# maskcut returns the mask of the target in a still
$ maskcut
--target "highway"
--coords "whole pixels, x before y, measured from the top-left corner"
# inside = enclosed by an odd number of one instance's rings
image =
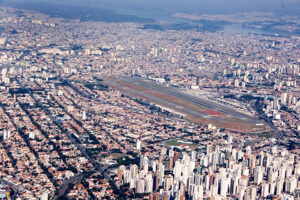
[[[278,140],[280,140],[283,136],[283,135],[282,131],[279,131],[275,125],[274,125],[272,121],[264,112],[261,107],[256,105],[252,105],[253,109],[255,109],[259,116],[273,129],[275,133],[274,137]],[[258,103],[257,101],[256,104]]]
[[[57,200],[63,198],[69,187],[69,185],[74,185],[80,182],[84,178],[85,174],[78,174],[70,178],[65,180],[60,187],[58,191],[58,194],[56,195],[52,198],[51,199],[53,200]]]

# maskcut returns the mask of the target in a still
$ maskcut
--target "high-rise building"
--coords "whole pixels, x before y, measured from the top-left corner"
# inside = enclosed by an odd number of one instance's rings
[[[158,191],[160,185],[159,182],[160,177],[159,173],[156,173],[153,178],[154,182],[153,180],[153,187],[155,191]]]
[[[286,182],[285,189],[285,191],[291,194],[293,194],[295,190],[297,187],[297,178],[293,176],[294,177],[290,177]]]
[[[140,169],[145,169],[145,166],[149,167],[148,166],[149,162],[148,164],[149,160],[147,156],[141,156],[140,159]]]
[[[136,165],[131,165],[130,168],[130,178],[133,179],[137,176],[138,172],[138,166]]]
[[[10,139],[11,135],[11,134],[10,130],[8,130],[4,129],[3,136],[3,140],[5,140]]]
[[[40,200],[48,200],[49,196],[48,198],[48,192],[44,191],[46,192],[43,192],[40,198]]]
[[[180,177],[181,175],[182,166],[180,162],[178,161],[176,161],[175,164],[175,166],[173,170],[174,176],[175,179]]]
[[[272,146],[271,148],[271,152],[273,155],[277,153],[277,146]]]
[[[172,170],[173,170],[173,157],[169,157],[169,169]]]
[[[145,181],[142,179],[138,179],[136,182],[136,193],[140,194],[141,193],[145,193]]]
[[[285,178],[286,176],[286,165],[282,165],[279,170],[279,177]]]
[[[222,178],[221,181],[220,191],[220,195],[223,197],[226,197],[227,195],[228,190],[229,186],[229,182],[228,178]]]
[[[254,171],[254,183],[258,185],[261,183],[262,183],[263,179],[263,172],[261,167],[256,167]]]
[[[262,184],[261,195],[264,199],[265,198],[269,195],[269,184],[265,183],[266,184]]]
[[[86,120],[87,118],[86,111],[83,111],[82,116],[82,120]]]
[[[136,143],[136,150],[139,151],[141,150],[141,141],[138,139]]]
[[[125,166],[122,165],[118,168],[117,173],[117,178],[120,180],[124,179],[123,178],[123,174],[125,170]]]
[[[251,186],[250,189],[250,200],[256,200],[257,196],[257,188],[255,186]]]
[[[286,174],[286,178],[288,178],[292,176],[293,170],[293,165],[289,165],[288,167],[287,165]]]
[[[153,191],[153,179],[152,174],[147,174],[146,178],[145,179],[145,193],[149,193]]]
[[[233,137],[233,136],[229,134],[227,138],[227,141],[230,145],[232,143]]]
[[[239,200],[243,200],[244,199],[246,187],[241,187],[239,191]]]
[[[237,79],[235,79],[234,85],[235,87],[239,87],[239,80]]]
[[[136,180],[134,179],[130,179],[129,186],[131,189],[136,188]]]
[[[208,175],[205,176],[205,179],[204,183],[205,181],[204,185],[205,187],[203,188],[207,191],[210,190],[210,183],[209,185],[210,181],[210,176]]]
[[[267,153],[265,157],[264,164],[264,166],[267,170],[269,167],[271,162],[272,156],[271,155]]]
[[[269,192],[269,194],[274,195],[275,194],[276,184],[277,183],[274,182],[270,183]]]
[[[211,145],[207,145],[206,148],[206,153],[207,155],[212,152],[212,146]]]
[[[230,193],[233,195],[235,195],[239,192],[237,191],[238,187],[239,177],[238,176],[234,176],[233,178],[232,176],[231,184],[229,185],[231,185],[230,189]]]
[[[170,175],[166,175],[165,177],[164,188],[165,191],[168,191],[171,187],[173,183],[173,176],[169,174]]]
[[[193,200],[203,200],[203,185],[197,185],[199,186],[195,186],[195,188],[192,194],[192,196],[191,194]]]
[[[278,177],[276,181],[276,195],[280,195],[282,193],[283,189],[284,182],[282,178],[280,177]]]
[[[254,174],[254,170],[256,166],[256,156],[254,155],[253,154],[250,158],[250,163],[249,161],[250,165],[249,167],[250,171],[250,174],[253,175]]]
[[[35,138],[35,133],[34,132],[30,132],[29,134],[29,138],[34,140]]]
[[[281,102],[282,104],[286,104],[287,102],[287,93],[282,93],[281,96]]]
[[[276,179],[278,175],[278,171],[276,169],[275,171],[273,167],[272,167],[268,169],[268,175],[267,173],[268,182],[269,184],[274,182]]]

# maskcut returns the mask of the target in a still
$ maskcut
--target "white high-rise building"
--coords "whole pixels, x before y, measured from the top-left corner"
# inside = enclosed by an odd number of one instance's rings
[[[45,190],[45,192],[43,192],[40,198],[40,200],[48,200],[49,196],[48,198],[48,194]]]
[[[140,194],[141,193],[145,193],[145,181],[142,179],[138,179],[136,183],[136,193]]]
[[[286,176],[286,165],[282,165],[280,169],[279,170],[279,177],[285,178]]]
[[[286,173],[286,178],[290,178],[288,177],[292,176],[293,170],[293,165],[289,165],[287,168]]]
[[[232,153],[232,158],[235,160],[237,160],[237,153],[236,149],[232,149],[231,155]]]
[[[34,132],[30,132],[29,134],[29,138],[34,140],[35,138],[35,133]]]
[[[249,174],[249,168],[245,166],[244,166],[242,170],[242,175],[249,176],[250,172]]]
[[[140,151],[141,149],[141,141],[138,139],[136,143],[136,147],[137,151]]]
[[[149,193],[153,191],[153,178],[151,174],[147,174],[146,178],[145,179],[145,193]]]
[[[194,151],[192,151],[191,156],[191,160],[194,161],[196,160],[196,152]]]
[[[228,190],[229,186],[229,182],[228,178],[222,178],[221,180],[220,195],[224,197],[228,196],[227,195]]]
[[[137,176],[138,172],[138,166],[136,165],[131,165],[130,168],[130,178],[133,179]]]
[[[130,179],[129,186],[131,189],[136,188],[136,180],[134,179]]]
[[[276,195],[280,195],[282,193],[283,189],[284,182],[282,178],[280,177],[278,177],[276,183]]]
[[[82,120],[86,120],[87,118],[86,112],[84,111],[83,110],[82,116]]]
[[[252,151],[251,146],[247,146],[246,149],[246,153],[249,155],[251,155]]]
[[[205,182],[204,180],[205,184],[205,185],[204,189],[207,191],[210,190],[210,176],[208,175],[205,176]]]
[[[197,185],[199,186],[194,186],[193,193],[191,194],[192,198],[192,200],[203,200],[203,185]]]
[[[271,151],[271,152],[273,155],[277,153],[277,146],[272,146]]]
[[[156,173],[157,169],[158,162],[154,161],[153,163],[152,161],[152,169],[154,173],[155,171]]]
[[[265,183],[267,184],[262,184],[262,189],[261,196],[265,198],[269,195],[269,184]]]
[[[6,140],[7,138],[7,132],[6,128],[3,132],[3,140]]]
[[[10,139],[11,133],[10,131],[5,129],[3,132],[3,140],[5,140]]]
[[[278,175],[278,171],[277,171],[272,168],[270,168],[268,172],[268,182],[269,184],[274,182],[276,179]]]
[[[265,160],[264,165],[266,169],[270,166],[272,157],[271,155],[267,153],[265,157]]]
[[[275,182],[271,182],[273,183],[270,183],[270,186],[269,189],[270,187],[269,192],[272,196],[273,195],[275,194],[276,183]]]
[[[254,174],[254,170],[256,166],[256,156],[254,155],[253,154],[250,158],[249,168],[250,170],[250,174],[253,175]]]
[[[263,179],[263,172],[261,167],[256,167],[254,171],[254,183],[258,185],[261,183],[262,183]]]
[[[218,186],[214,185],[212,185],[211,188],[211,197],[217,196],[218,194]]]
[[[231,181],[231,187],[230,192],[232,195],[236,195],[238,193],[237,189],[238,187],[239,177],[238,176],[234,176]]]
[[[243,200],[244,199],[246,187],[241,187],[239,191],[239,200]]]
[[[171,186],[173,183],[173,179],[172,175],[168,174],[170,175],[165,176],[164,189],[166,191],[170,190]]]
[[[255,186],[251,186],[253,187],[250,187],[250,200],[256,200],[257,194],[257,188]]]
[[[287,192],[291,194],[293,194],[295,190],[297,187],[297,179],[294,175],[293,177],[291,177],[286,181],[285,190]]]
[[[235,87],[239,87],[239,80],[237,78],[234,83]]]
[[[206,155],[207,155],[212,152],[212,146],[211,145],[207,145],[206,148]]]
[[[282,93],[281,96],[281,102],[282,104],[286,104],[287,102],[287,93]]]

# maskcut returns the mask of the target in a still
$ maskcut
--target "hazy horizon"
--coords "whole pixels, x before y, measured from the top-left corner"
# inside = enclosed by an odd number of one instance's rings
[[[272,12],[276,14],[285,14],[300,15],[300,0],[226,0],[228,1],[220,0],[171,0],[163,0],[165,1],[155,0],[150,1],[142,0],[85,0],[84,2],[79,0],[53,0],[50,2],[47,0],[14,0],[12,1],[1,1],[4,2],[12,2],[16,3],[20,2],[39,3],[63,4],[67,5],[88,7],[108,9],[124,14],[135,14],[141,17],[158,16],[169,16],[178,12],[183,12],[191,14],[230,14],[242,12]]]

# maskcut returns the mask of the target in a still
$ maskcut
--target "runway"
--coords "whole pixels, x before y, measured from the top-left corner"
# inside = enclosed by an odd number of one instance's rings
[[[153,81],[137,77],[113,77],[106,81],[110,86],[121,90],[126,93],[144,98],[156,104],[167,107],[185,115],[189,116],[193,118],[197,118],[197,121],[201,121],[200,119],[206,120],[206,123],[211,122],[216,125],[221,124],[227,124],[234,129],[235,126],[247,126],[252,128],[250,129],[258,129],[257,124],[262,124],[262,122],[255,118],[239,112],[225,106],[226,105],[221,105],[202,98],[183,93],[176,88],[172,87],[166,87],[162,85],[158,84]],[[222,125],[218,126],[222,128]],[[229,126],[226,125],[225,128]]]
[[[133,77],[135,78],[121,78],[119,79],[127,82],[145,87],[150,89],[153,90],[167,94],[174,97],[179,98],[186,101],[191,102],[200,106],[229,115],[246,121],[249,123],[258,123],[259,121],[252,117],[238,112],[227,107],[210,101],[199,97],[197,97],[180,92],[179,89],[171,87],[165,87],[149,81]]]

